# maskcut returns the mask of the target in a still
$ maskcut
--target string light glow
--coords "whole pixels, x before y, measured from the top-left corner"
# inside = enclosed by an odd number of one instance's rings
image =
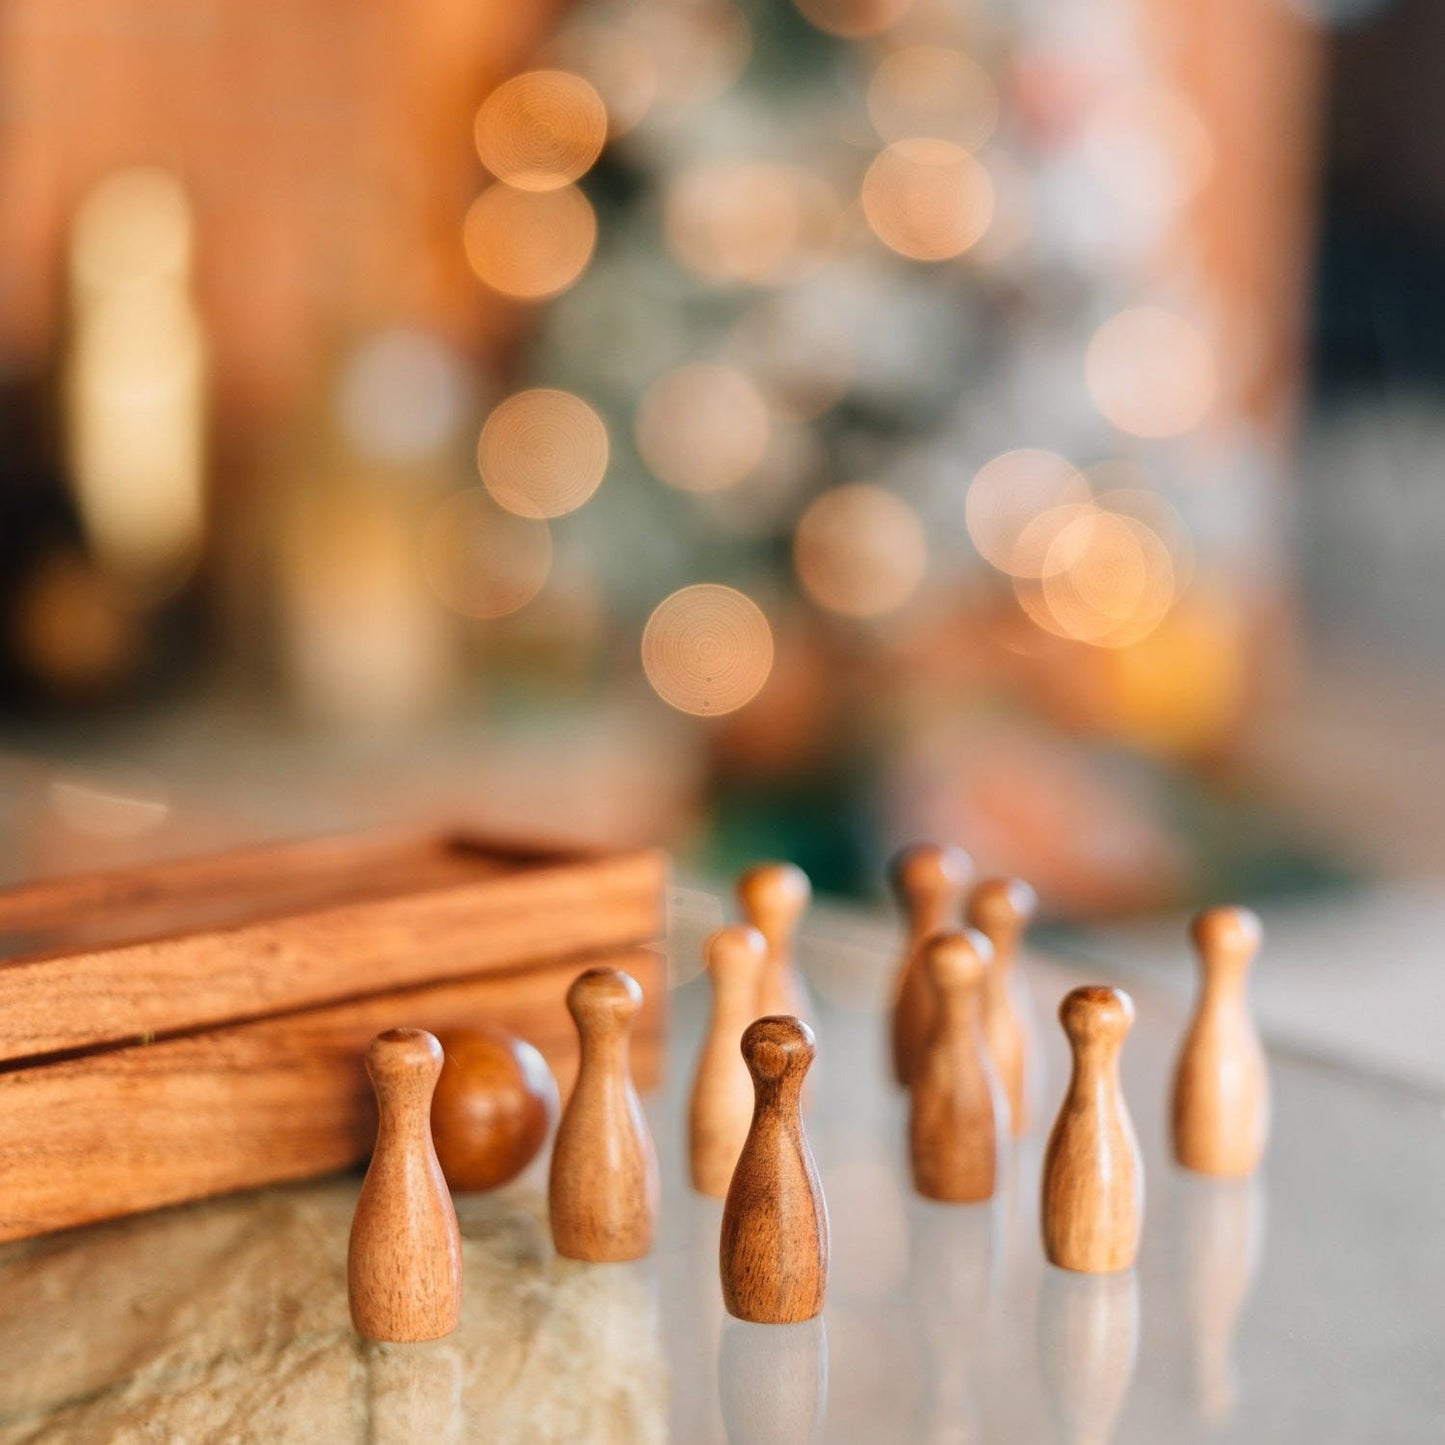
[[[735,485],[761,462],[768,445],[770,425],[766,402],[748,377],[732,367],[711,363],[690,363],[675,368],[656,379],[641,398],[635,418],[635,440],[642,459],[652,473],[666,484],[688,492],[713,492]]]
[[[422,538],[422,565],[427,582],[446,608],[474,619],[495,619],[514,613],[531,601],[545,584],[551,568],[553,551],[551,533],[545,521],[521,517],[500,508],[481,487],[461,491],[444,500],[429,519]]]
[[[574,185],[543,192],[528,192],[500,182],[490,185],[471,205],[465,220],[464,241],[469,262],[479,279],[501,294],[526,301],[560,294],[580,276],[590,259],[596,240],[596,220],[590,203]]]
[[[734,589],[716,584],[698,584],[676,591],[657,606],[647,622],[641,641],[642,664],[649,682],[660,698],[679,711],[698,716],[716,716],[732,712],[749,702],[764,687],[773,666],[774,647],[771,629],[764,613],[750,598]]]
[[[820,268],[836,244],[842,221],[840,204],[826,180],[800,167],[760,161],[730,160],[694,165],[681,173],[667,195],[664,223],[667,244],[680,261],[702,279],[710,282],[773,285],[798,280]]]
[[[507,511],[528,518],[557,517],[574,511],[590,498],[605,475],[609,452],[608,433],[600,416],[581,398],[562,390],[539,388],[519,392],[500,403],[486,420],[478,443],[478,466],[484,484],[495,501]]]
[[[987,170],[968,151],[948,141],[915,137],[889,145],[870,165],[862,184],[862,206],[869,225],[880,240],[891,249],[915,260],[940,261],[962,255],[985,234],[992,218],[994,205],[993,186]]]
[[[961,51],[931,45],[900,48],[880,62],[869,85],[867,99],[869,115],[878,134],[888,143],[918,137],[946,140],[974,152],[990,138],[998,123],[999,99],[997,86],[982,66]]]
[[[914,0],[795,0],[798,10],[817,28],[831,34],[849,38],[857,38],[881,34],[898,23],[912,7]]]
[[[794,562],[802,587],[820,606],[847,617],[874,618],[897,610],[914,594],[927,568],[927,544],[923,525],[911,506],[893,492],[868,484],[851,484],[833,488],[816,498],[799,520],[794,541]]]
[[[1089,391],[1100,411],[1119,430],[1142,438],[1161,439],[1182,435],[1200,424],[1215,399],[1217,380],[1213,354],[1203,335],[1183,317],[1159,307],[1143,306],[1121,312],[1099,326],[1089,344],[1085,361],[1085,375]]]
[[[606,107],[595,88],[583,77],[563,70],[535,70],[515,76],[497,87],[481,106],[475,121],[475,140],[480,159],[496,177],[521,190],[549,191],[577,180],[593,166],[606,140],[608,128]]]
[[[984,465],[972,480],[965,497],[965,521],[969,535],[980,555],[996,568],[1012,575],[1041,576],[1043,536],[1036,530],[1024,540],[1032,524],[1056,508],[1090,501],[1089,484],[1071,464],[1053,452],[1037,449],[1019,449],[1002,454]]]

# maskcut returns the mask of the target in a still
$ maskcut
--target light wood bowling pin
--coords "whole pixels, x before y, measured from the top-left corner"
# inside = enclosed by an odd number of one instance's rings
[[[766,955],[766,944],[760,932],[745,925],[731,925],[715,931],[704,945],[713,994],[712,1016],[698,1056],[689,1109],[689,1154],[692,1185],[699,1192],[717,1198],[724,1198],[749,1128],[753,1107],[753,1084],[739,1049],[742,1033],[755,1017],[759,986]]]
[[[891,862],[890,875],[892,886],[906,919],[907,935],[896,983],[891,1021],[892,1058],[895,1080],[905,1088],[911,1080],[912,1070],[932,1031],[936,1003],[919,955],[920,945],[931,935],[956,927],[964,890],[972,873],[972,861],[962,848],[925,844],[902,849]]]
[[[794,1017],[770,1016],[755,1020],[742,1035],[741,1050],[754,1083],[755,1103],[750,1129],[728,1190],[722,1221],[719,1257],[724,1303],[732,1316],[755,1323],[793,1324],[815,1317],[823,1307],[829,1256],[828,1213],[801,1119],[801,1089],[816,1048],[809,1026]]]
[[[377,1140],[353,1216],[348,1253],[348,1288],[351,1316],[358,1333],[377,1341],[401,1342],[430,1340],[449,1334],[459,1322],[462,1292],[461,1243],[455,1211],[433,1147],[430,1130],[430,1104],[443,1059],[440,1043],[421,1029],[399,1028],[377,1035],[367,1050],[366,1067],[376,1094],[378,1114]]]
[[[981,996],[992,953],[986,937],[972,931],[936,934],[922,945],[921,957],[938,1002],[932,1035],[914,1069],[910,1090],[909,1144],[913,1182],[919,1194],[945,1202],[979,1202],[993,1197],[1000,1172],[1000,1149],[1008,1134],[1007,1105],[982,1037]]]
[[[560,1255],[585,1262],[626,1261],[644,1257],[651,1248],[658,1201],[658,1172],[653,1142],[632,1081],[628,1054],[631,1025],[642,1004],[642,990],[631,976],[616,968],[598,967],[580,974],[569,988],[566,1001],[580,1036],[580,1059],[576,1081],[557,1131],[549,1179],[549,1207],[554,1246]]]
[[[1047,1259],[1062,1268],[1089,1273],[1106,1273],[1130,1268],[1137,1252],[1144,1202],[1143,1167],[1136,1135],[1120,1086],[1117,1056],[1134,1019],[1133,1001],[1122,989],[1087,985],[1073,990],[1062,1001],[1058,1014],[1073,1053],[1072,1077],[1044,1155],[1042,1187],[1042,1234]]]
[[[811,886],[804,871],[790,863],[761,863],[745,871],[737,878],[736,893],[746,921],[762,934],[767,944],[767,958],[761,979],[756,1015],[791,1015],[805,1019],[811,1011],[807,991],[796,969],[795,942],[799,923],[811,899]]]
[[[968,925],[984,934],[993,946],[994,960],[985,980],[984,1032],[987,1044],[1008,1101],[1011,1131],[1016,1138],[1026,1133],[1032,1123],[1031,1075],[1033,1042],[1019,997],[1014,970],[1020,941],[1033,916],[1037,902],[1034,890],[1020,878],[999,878],[981,881],[970,893],[965,914]]]
[[[1261,924],[1252,910],[1236,907],[1217,907],[1202,912],[1192,921],[1191,936],[1199,958],[1201,983],[1194,1015],[1184,1038],[1176,1066],[1172,1096],[1172,1139],[1175,1158],[1182,1167],[1204,1174],[1241,1178],[1255,1171],[1266,1148],[1270,1117],[1269,1083],[1264,1054],[1247,1003],[1247,973],[1261,942]]]

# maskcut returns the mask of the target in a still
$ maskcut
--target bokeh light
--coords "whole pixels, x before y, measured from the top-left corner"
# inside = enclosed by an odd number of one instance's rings
[[[1081,474],[1063,457],[1043,449],[1017,449],[1000,455],[984,465],[971,482],[965,497],[965,520],[968,533],[980,555],[993,566],[1011,575],[1038,576],[1042,574],[1045,539],[1037,529],[1038,521],[1054,509],[1090,501],[1090,488]]]
[[[190,205],[182,184],[173,174],[159,167],[139,166],[114,172],[102,179],[86,194],[76,212],[70,242],[70,271],[83,300],[98,291],[184,280],[190,268],[193,239]]]
[[[1168,548],[1148,526],[1136,519],[1096,507],[1082,510],[1058,530],[1050,545],[1038,583],[1020,580],[1014,584],[1020,603],[1036,623],[1059,636],[1096,646],[1115,648],[1137,644],[1155,630],[1167,614],[1177,595],[1175,575]]]
[[[1209,411],[1218,386],[1212,349],[1201,333],[1181,316],[1157,306],[1143,306],[1123,311],[1103,323],[1093,335],[1085,358],[1085,376],[1090,394],[1103,415],[1121,431],[1143,438],[1162,439],[1181,435],[1198,425]]]
[[[495,619],[514,613],[531,601],[545,584],[552,565],[553,545],[547,522],[518,516],[499,507],[484,489],[474,486],[442,500],[428,521],[422,537],[422,566],[428,585],[446,608],[472,619]]]
[[[608,129],[606,106],[597,91],[586,79],[566,71],[552,69],[529,71],[505,81],[490,94],[479,109],[475,123],[475,141],[481,161],[499,179],[521,190],[550,191],[577,180],[593,166],[606,140]]]
[[[874,73],[867,94],[868,111],[874,127],[886,143],[916,137],[941,139],[975,152],[994,133],[999,117],[999,92],[990,74],[962,51],[931,45],[907,46],[882,59]]]
[[[385,463],[409,463],[437,454],[454,439],[470,402],[468,377],[459,356],[439,337],[421,329],[398,328],[381,332],[361,342],[342,364],[334,402],[340,427],[349,444],[363,457]]]
[[[770,424],[766,403],[754,383],[738,369],[714,363],[689,363],[672,369],[655,380],[640,399],[635,420],[635,441],[644,463],[659,480],[686,492],[713,492],[735,485],[758,465],[768,448]]]
[[[543,192],[528,192],[500,182],[490,185],[471,205],[465,220],[464,238],[467,257],[478,278],[502,295],[529,301],[559,294],[579,277],[590,259],[596,240],[596,220],[590,203],[574,185]]]
[[[877,156],[868,169],[862,185],[862,208],[873,233],[889,248],[914,260],[939,261],[962,255],[985,234],[992,218],[994,202],[992,180],[983,165],[959,145],[939,139],[913,138],[893,143]]]
[[[624,0],[623,11],[628,32],[635,34],[652,54],[657,80],[657,105],[667,109],[696,108],[722,95],[734,85],[742,73],[752,52],[752,33],[747,18],[739,8],[727,0],[690,0],[686,3],[638,5],[634,0]]]
[[[795,4],[802,15],[818,28],[828,33],[849,38],[856,38],[878,35],[896,25],[910,10],[914,0],[795,0]]]
[[[1214,149],[1209,130],[1197,108],[1181,92],[1165,86],[1140,84],[1103,97],[1087,118],[1083,134],[1083,153],[1097,178],[1119,204],[1133,211],[1154,210],[1169,216],[1198,194],[1207,181],[1214,164]]]
[[[770,623],[758,605],[738,590],[715,584],[696,584],[673,593],[656,607],[644,628],[641,645],[642,666],[652,687],[665,702],[682,712],[700,716],[717,716],[737,710],[756,696],[767,681],[773,664],[774,646]]]
[[[883,488],[859,482],[836,487],[817,497],[799,520],[794,539],[794,562],[801,586],[823,608],[848,617],[873,618],[898,610],[914,594],[927,568],[927,544],[923,524],[906,500]]]
[[[587,80],[604,102],[609,137],[627,134],[642,121],[654,104],[659,89],[656,59],[644,41],[619,24],[589,22],[568,26],[542,51],[545,58]]]
[[[842,227],[842,212],[837,197],[824,179],[801,167],[754,160],[724,160],[691,165],[676,178],[667,194],[664,221],[665,240],[675,256],[692,272],[707,282],[773,285],[799,280],[821,268],[835,247]]]
[[[605,475],[609,453],[608,433],[600,415],[581,398],[562,390],[538,387],[517,393],[500,403],[486,419],[478,444],[478,466],[483,483],[495,501],[510,513],[529,518],[557,517],[576,510],[593,494]]]

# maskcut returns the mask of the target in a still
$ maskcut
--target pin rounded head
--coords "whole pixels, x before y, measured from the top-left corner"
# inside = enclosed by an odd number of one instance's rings
[[[766,960],[767,946],[764,937],[756,928],[742,924],[730,924],[717,929],[707,939],[703,947],[709,970],[758,972]]]
[[[935,933],[923,944],[923,959],[928,975],[940,992],[950,992],[955,989],[971,989],[981,983],[994,956],[993,947],[987,937],[973,929]]]
[[[983,880],[973,888],[966,906],[966,918],[969,925],[993,938],[1022,932],[1032,920],[1037,906],[1037,896],[1034,889],[1023,879],[1000,877]]]
[[[973,873],[972,858],[962,849],[953,845],[925,844],[904,847],[894,854],[889,866],[889,876],[896,895],[905,902],[915,897],[936,893],[959,892],[966,886]]]
[[[740,903],[754,919],[769,914],[791,917],[802,914],[811,899],[811,885],[805,872],[794,864],[782,862],[765,862],[753,866],[743,872],[737,880],[736,891]]]
[[[792,1015],[770,1015],[754,1020],[741,1035],[740,1048],[749,1069],[755,1079],[764,1082],[775,1082],[790,1074],[805,1072],[813,1060],[816,1050],[815,1036],[809,1025]]]
[[[368,1075],[374,1081],[392,1081],[407,1078],[437,1078],[443,1065],[443,1050],[437,1038],[423,1029],[404,1027],[391,1029],[376,1035],[368,1047],[365,1062]]]
[[[643,1000],[642,989],[626,971],[610,967],[594,967],[578,975],[567,990],[566,1005],[574,1020],[580,1025],[608,1021],[623,1023],[631,1020],[640,1010]]]
[[[1194,946],[1203,959],[1247,963],[1259,949],[1262,939],[1262,924],[1257,914],[1248,907],[1226,905],[1204,909],[1191,920],[1190,933]]]
[[[1121,989],[1106,986],[1086,985],[1071,990],[1060,1003],[1059,1018],[1065,1032],[1072,1043],[1116,1042],[1126,1036],[1134,1021],[1136,1008],[1129,994]]]

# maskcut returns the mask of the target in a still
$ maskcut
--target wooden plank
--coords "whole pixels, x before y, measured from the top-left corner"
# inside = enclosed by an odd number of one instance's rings
[[[30,927],[32,940],[70,911],[91,908],[126,934],[141,916],[154,923],[196,905],[232,909],[226,925],[86,948],[70,953],[15,957],[0,964],[0,1063],[135,1040],[582,953],[654,942],[663,932],[666,856],[650,850],[606,855],[526,853],[439,834],[422,841],[331,840],[45,884],[0,893],[0,928]],[[290,906],[302,895],[326,904],[272,916],[276,896]],[[262,916],[236,922],[237,907]]]
[[[390,994],[56,1062],[23,1067],[0,1074],[0,1240],[11,1240],[233,1190],[317,1175],[354,1165],[367,1156],[374,1132],[373,1100],[361,1059],[368,1040],[386,1028],[411,1025],[440,1030],[488,1020],[531,1040],[551,1062],[565,1097],[576,1069],[576,1035],[564,1003],[566,988],[582,967],[605,963],[624,968],[638,980],[646,999],[634,1033],[633,1068],[640,1088],[654,1085],[660,1074],[666,983],[662,954],[652,949],[634,949]]]

